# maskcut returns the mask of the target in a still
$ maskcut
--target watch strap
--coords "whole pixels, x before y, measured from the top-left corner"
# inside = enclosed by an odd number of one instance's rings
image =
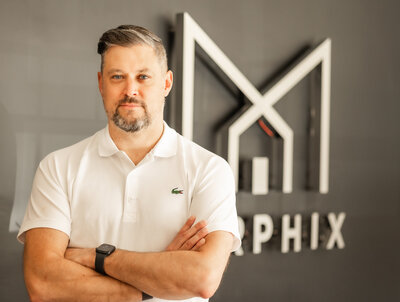
[[[95,266],[95,271],[101,274],[106,275],[105,271],[104,270],[104,264],[105,258],[109,255],[97,252],[96,251]]]

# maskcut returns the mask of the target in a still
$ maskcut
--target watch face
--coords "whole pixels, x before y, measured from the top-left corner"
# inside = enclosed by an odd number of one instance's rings
[[[114,252],[115,248],[115,246],[107,244],[104,244],[100,245],[100,246],[96,248],[96,252],[104,254],[109,255],[113,252]]]

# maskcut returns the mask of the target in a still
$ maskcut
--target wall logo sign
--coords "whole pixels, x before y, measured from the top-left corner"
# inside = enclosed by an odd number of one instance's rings
[[[317,67],[321,66],[320,122],[319,153],[319,192],[326,195],[329,190],[329,142],[330,108],[331,40],[327,38],[313,49],[296,65],[286,73],[269,89],[262,95],[192,18],[187,12],[177,15],[178,68],[181,73],[181,80],[177,84],[177,97],[182,101],[181,124],[182,134],[189,139],[193,139],[194,83],[195,53],[195,42],[203,49],[211,59],[247,98],[252,104],[228,128],[227,159],[234,173],[237,192],[239,188],[239,137],[260,118],[264,118],[282,139],[283,144],[282,183],[282,193],[291,193],[293,186],[293,131],[287,123],[274,108],[274,105],[296,85]],[[294,240],[294,252],[301,251],[302,232],[301,227],[301,215],[294,215],[294,227],[290,227],[290,215],[283,215],[281,229],[281,250],[284,254],[289,251],[289,241]],[[274,229],[272,218],[266,214],[256,214],[253,218],[253,253],[261,253],[261,243],[270,241]],[[267,157],[257,157],[253,159],[252,178],[252,194],[257,195],[264,195],[268,193],[268,176],[269,162]],[[332,249],[335,245],[339,248],[344,248],[344,242],[341,230],[345,217],[345,213],[335,214],[330,212],[326,217],[331,233],[324,248]],[[312,213],[310,221],[310,249],[318,249],[319,237],[319,213]],[[245,232],[243,219],[238,218],[242,236]],[[242,249],[237,255],[244,254]]]

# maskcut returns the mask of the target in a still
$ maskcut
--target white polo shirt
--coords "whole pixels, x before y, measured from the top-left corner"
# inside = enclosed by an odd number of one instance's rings
[[[22,243],[25,239],[25,232],[30,229],[41,227],[53,228],[65,232],[70,238],[69,247],[95,247],[103,243],[114,244],[117,248],[135,251],[163,251],[176,235],[189,216],[194,215],[199,220],[206,220],[209,231],[223,230],[232,233],[234,237],[233,251],[240,247],[240,241],[235,203],[235,189],[233,175],[230,167],[225,160],[181,136],[165,124],[164,133],[157,144],[138,165],[134,165],[125,152],[119,150],[112,140],[107,127],[94,135],[72,146],[53,152],[41,161],[35,176],[31,196],[18,237]]]

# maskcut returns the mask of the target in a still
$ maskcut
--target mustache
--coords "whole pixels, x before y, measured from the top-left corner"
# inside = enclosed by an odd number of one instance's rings
[[[135,104],[140,105],[145,108],[146,108],[146,106],[144,102],[134,97],[125,96],[124,98],[119,101],[118,106],[118,107],[124,104],[128,104],[131,103]]]

